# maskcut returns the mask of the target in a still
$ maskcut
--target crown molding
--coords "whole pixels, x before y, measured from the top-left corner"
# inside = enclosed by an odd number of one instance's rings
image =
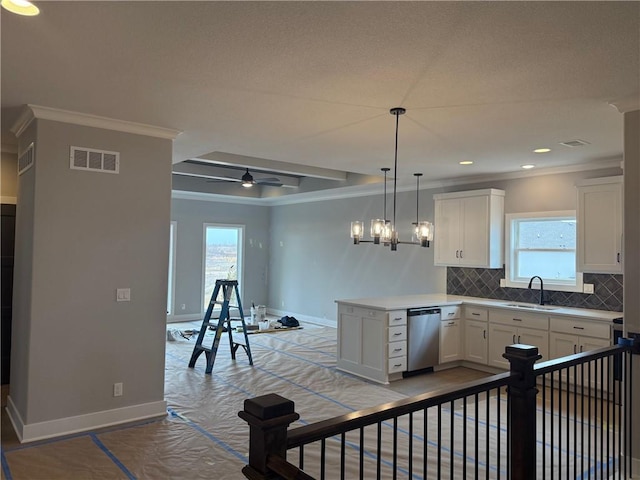
[[[640,110],[640,95],[636,93],[636,94],[625,97],[609,102],[609,105],[617,109],[619,113],[625,113],[636,110]]]
[[[104,129],[160,138],[173,140],[182,132],[178,130],[110,118],[94,115],[29,104],[28,104],[10,130],[18,138],[34,119],[40,119]]]

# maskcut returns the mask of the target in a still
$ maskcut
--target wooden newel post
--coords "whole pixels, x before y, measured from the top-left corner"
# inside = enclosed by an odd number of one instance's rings
[[[253,480],[273,479],[280,478],[268,470],[267,461],[269,455],[277,455],[286,460],[287,442],[287,432],[288,426],[300,417],[294,410],[294,402],[276,394],[268,394],[244,401],[244,410],[238,413],[239,417],[246,421],[250,427],[249,462],[242,470],[246,478]]]
[[[511,373],[518,373],[519,377],[513,385],[509,386],[509,392],[511,409],[508,420],[509,425],[511,458],[510,462],[511,480],[536,480],[536,397],[538,390],[536,386],[536,377],[533,370],[534,363],[542,357],[538,352],[538,348],[530,345],[517,344],[506,347],[503,357],[509,360]]]

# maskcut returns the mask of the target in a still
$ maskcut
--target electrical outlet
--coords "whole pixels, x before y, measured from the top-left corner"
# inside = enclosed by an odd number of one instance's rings
[[[584,284],[583,285],[583,293],[588,294],[594,294],[594,284],[590,284],[586,283]]]
[[[114,397],[118,397],[123,395],[123,383],[114,383],[113,388],[113,395]]]
[[[186,304],[181,304],[181,310],[185,310],[186,308]]]
[[[506,279],[500,279],[499,284],[500,287],[506,287]]]
[[[116,300],[119,302],[130,301],[131,297],[131,289],[129,288],[118,288],[116,292]]]

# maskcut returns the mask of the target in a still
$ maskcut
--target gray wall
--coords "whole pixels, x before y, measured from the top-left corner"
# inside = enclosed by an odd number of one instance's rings
[[[380,218],[383,206],[382,195],[278,206],[272,208],[271,233],[271,245],[268,306],[278,312],[336,322],[335,299],[446,292],[446,268],[433,266],[433,248],[426,249],[408,245],[400,245],[397,252],[392,252],[387,248],[365,244],[353,246],[349,237],[349,225],[352,220],[363,220],[367,226],[371,218]],[[421,191],[420,218],[433,221],[433,193],[490,188],[505,189],[505,213],[576,209],[575,183],[581,179],[617,175],[621,175],[621,169],[608,169],[529,177],[455,186]],[[398,195],[398,224],[401,229],[401,239],[408,240],[410,223],[415,220],[415,192],[405,192]]]
[[[19,178],[12,348],[11,397],[25,425],[164,400],[165,309],[169,232],[172,141],[37,119],[19,141],[23,149],[32,138],[36,140],[36,158],[34,168]],[[69,169],[69,149],[71,145],[121,152],[119,175],[73,170]],[[131,288],[131,302],[116,302],[116,288]],[[113,385],[116,381],[124,383],[124,396],[112,397]]]
[[[253,301],[256,305],[267,303],[267,278],[268,272],[270,207],[218,202],[172,199],[171,220],[176,222],[177,233],[176,238],[176,278],[173,319],[178,320],[194,318],[201,318],[203,301],[202,296],[203,224],[210,223],[244,225],[244,274],[242,278],[238,278],[244,307],[247,311]],[[180,308],[184,303],[185,309]]]

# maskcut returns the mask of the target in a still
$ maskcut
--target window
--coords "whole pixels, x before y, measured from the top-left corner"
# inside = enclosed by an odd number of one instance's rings
[[[527,288],[530,278],[537,275],[543,278],[546,289],[564,291],[582,292],[582,272],[577,272],[576,249],[576,240],[577,236],[575,211],[562,211],[558,212],[549,212],[506,215],[506,238],[505,267],[506,283],[508,287]]]
[[[244,227],[240,226],[219,225],[205,224],[204,229],[203,281],[203,312],[207,309],[217,279],[233,278],[241,282],[243,234]]]

